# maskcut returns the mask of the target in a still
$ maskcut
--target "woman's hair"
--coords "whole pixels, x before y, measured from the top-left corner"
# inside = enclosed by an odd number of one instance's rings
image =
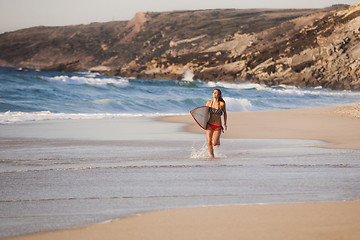
[[[222,97],[222,93],[220,89],[217,88],[213,90],[216,91],[214,90],[218,91],[219,95],[219,99],[217,99],[221,102],[225,103],[225,102]]]

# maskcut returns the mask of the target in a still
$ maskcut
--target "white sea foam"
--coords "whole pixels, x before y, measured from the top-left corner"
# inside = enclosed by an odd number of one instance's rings
[[[224,97],[224,99],[226,103],[227,110],[231,112],[242,112],[251,111],[253,106],[249,100],[242,98],[238,98]]]
[[[109,84],[119,87],[125,87],[129,86],[130,82],[126,79],[120,78],[97,78],[96,75],[75,76],[70,76],[60,75],[62,76],[48,77],[43,77],[44,79],[48,81],[62,84],[77,85],[86,84],[99,87],[105,87]]]
[[[283,85],[279,85],[275,87],[266,87],[265,85],[263,89],[256,89],[258,90],[262,90],[282,95],[304,96],[306,95],[319,96],[360,96],[360,92],[357,92],[345,90],[333,90],[323,89],[321,86],[313,88],[299,88],[295,86]]]
[[[282,95],[304,96],[306,95],[317,96],[338,96],[355,95],[360,96],[360,92],[355,92],[344,90],[339,91],[321,90],[321,86],[319,89],[319,87],[311,89],[303,89],[292,86],[280,85],[281,88],[271,88],[269,87],[263,90],[268,91]]]
[[[0,124],[8,124],[20,122],[31,122],[35,121],[56,120],[68,120],[73,119],[71,120],[82,119],[107,119],[112,118],[133,117],[157,117],[175,115],[184,115],[180,113],[178,114],[156,113],[148,113],[144,114],[136,113],[54,113],[49,111],[31,112],[15,112],[7,111],[9,112],[0,113]]]
[[[313,88],[308,88],[304,89],[293,86],[284,85],[280,85],[276,87],[267,87],[269,86],[253,83],[237,83],[215,82],[206,82],[207,86],[213,88],[220,87],[230,89],[234,89],[243,90],[252,89],[260,91],[265,91],[283,95],[287,95],[302,96],[307,95],[336,96],[340,96],[353,95],[360,96],[359,92],[344,90],[335,91],[333,90],[324,90],[321,86]]]
[[[219,87],[231,89],[236,89],[243,90],[250,89],[263,90],[267,88],[265,85],[258,84],[252,83],[235,83],[217,82],[208,82],[207,84],[209,88],[210,87],[214,88]]]
[[[81,74],[88,77],[94,77],[92,78],[99,76],[103,76],[99,73],[93,72],[80,72],[77,74]]]
[[[183,79],[181,80],[189,81],[193,81],[194,74],[192,73],[194,72],[189,71],[185,71],[183,74]]]

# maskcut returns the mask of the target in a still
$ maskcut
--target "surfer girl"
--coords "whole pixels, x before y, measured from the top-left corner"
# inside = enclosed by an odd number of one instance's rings
[[[213,146],[220,146],[220,139],[221,131],[227,130],[227,117],[225,101],[223,100],[221,90],[219,89],[214,89],[213,92],[213,100],[209,100],[205,106],[209,107],[210,116],[206,129],[206,134],[209,152],[211,158],[214,158],[214,153]],[[223,128],[221,118],[222,114],[224,117],[224,126]]]

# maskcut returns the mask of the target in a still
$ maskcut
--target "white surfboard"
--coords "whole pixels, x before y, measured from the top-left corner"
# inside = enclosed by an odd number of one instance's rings
[[[190,111],[191,116],[193,117],[195,121],[202,129],[206,130],[207,124],[210,117],[209,108],[210,107],[204,106],[200,106],[202,107],[198,107]]]

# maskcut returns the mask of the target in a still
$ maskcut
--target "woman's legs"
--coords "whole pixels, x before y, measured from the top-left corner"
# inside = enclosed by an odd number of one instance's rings
[[[219,128],[215,130],[214,131],[212,138],[212,142],[213,146],[218,146],[219,148],[220,144],[220,139],[221,131],[220,129],[222,128]]]
[[[220,140],[221,128],[214,130],[209,126],[208,125],[206,132],[207,141],[209,152],[211,158],[214,158],[214,153],[213,146],[219,146],[220,144]]]
[[[206,132],[207,141],[209,152],[211,158],[214,158],[213,146],[212,141],[214,130],[210,127],[208,125]]]

